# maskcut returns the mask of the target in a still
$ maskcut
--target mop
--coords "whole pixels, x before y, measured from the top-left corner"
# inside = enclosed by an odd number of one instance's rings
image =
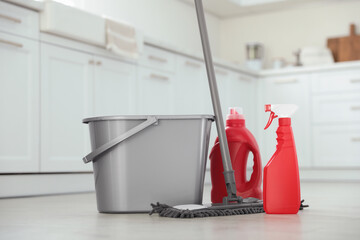
[[[165,217],[182,218],[207,217],[212,216],[220,216],[246,214],[260,213],[264,212],[262,201],[254,198],[243,199],[242,197],[236,195],[236,189],[234,173],[232,168],[224,126],[216,81],[207,32],[203,8],[201,0],[195,0],[195,4],[202,43],[208,78],[215,117],[215,120],[219,137],[219,141],[224,169],[224,175],[228,196],[224,197],[222,204],[206,205],[185,205],[172,207],[165,204],[150,204],[154,208],[149,214],[157,213],[161,216]]]
[[[195,4],[203,50],[206,66],[208,79],[215,116],[215,120],[218,133],[224,171],[224,176],[228,195],[223,198],[223,203],[219,204],[197,205],[192,204],[175,206],[173,207],[162,203],[151,204],[153,210],[148,214],[158,213],[160,217],[181,218],[190,218],[224,216],[249,214],[262,213],[264,212],[263,205],[263,201],[255,198],[244,198],[236,195],[236,186],[234,173],[230,159],[230,157],[222,115],[215,75],[208,37],[204,13],[203,9],[202,0],[195,0]],[[301,210],[308,205],[302,205],[303,201],[302,200],[300,208]]]

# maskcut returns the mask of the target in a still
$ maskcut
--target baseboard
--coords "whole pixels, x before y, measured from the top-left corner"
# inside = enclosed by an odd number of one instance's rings
[[[59,173],[60,174],[24,174],[4,175],[0,175],[0,198],[15,197],[34,196],[43,195],[60,194],[77,193],[90,192],[94,191],[94,179],[92,173],[67,173],[63,174]]]
[[[55,174],[24,174],[0,175],[0,198],[32,196],[75,193],[94,192],[94,181],[92,173],[57,173]],[[360,169],[302,169],[300,172],[300,177],[301,181],[324,182],[334,181],[343,182],[360,182]],[[211,184],[210,171],[208,169],[205,176],[205,184]],[[248,170],[248,175],[251,173]]]
[[[360,182],[360,169],[314,169],[308,168],[310,169],[301,169],[300,172],[300,181],[325,182],[333,181],[344,182]],[[211,184],[210,174],[210,170],[206,170],[205,180],[205,184]],[[251,173],[252,172],[248,169],[247,173],[248,177]]]
[[[318,182],[322,181],[329,182],[327,181],[349,182],[359,182],[360,180],[360,169],[301,169],[300,172],[300,180],[303,181],[309,181]]]

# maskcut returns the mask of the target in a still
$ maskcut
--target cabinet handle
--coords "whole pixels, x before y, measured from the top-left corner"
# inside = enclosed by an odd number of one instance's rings
[[[150,78],[155,79],[165,80],[169,80],[169,77],[161,75],[155,74],[150,74]]]
[[[350,82],[353,83],[360,83],[360,79],[351,79]]]
[[[216,75],[217,74],[224,75],[224,76],[228,75],[228,72],[222,70],[216,69],[215,70]]]
[[[22,22],[21,19],[16,18],[1,14],[0,13],[0,18],[5,19],[9,21],[16,22],[14,23],[19,23],[20,24]]]
[[[164,63],[168,62],[168,60],[164,58],[159,57],[152,55],[151,54],[148,58],[151,60],[153,60]]]
[[[97,66],[101,66],[102,64],[102,62],[101,61],[97,61],[96,64]]]
[[[199,68],[201,67],[201,65],[190,61],[186,61],[185,64],[192,67]]]
[[[298,81],[298,79],[278,79],[273,82],[276,84],[288,84],[297,83]]]
[[[93,60],[89,60],[89,64],[91,65],[95,64],[95,61]]]
[[[2,39],[0,39],[0,43],[1,43],[13,46],[20,48],[24,47],[23,46],[22,44],[6,40]]]
[[[360,105],[358,106],[352,106],[351,109],[353,111],[359,111],[360,109]]]
[[[355,142],[360,142],[360,137],[355,137],[350,139],[352,140],[350,141]]]

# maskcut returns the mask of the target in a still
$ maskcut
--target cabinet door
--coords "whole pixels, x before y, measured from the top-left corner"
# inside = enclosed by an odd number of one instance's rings
[[[21,172],[38,172],[39,170],[39,74],[39,46],[37,42],[6,34],[0,33],[0,110],[1,114],[0,121],[0,173]]]
[[[126,63],[119,61],[100,57],[96,57],[94,62],[95,66],[94,71],[94,82],[93,89],[94,93],[93,98],[94,113],[96,116],[113,115],[119,115],[136,114],[135,104],[136,78],[135,65]]]
[[[3,2],[5,1],[0,1],[0,31],[5,32],[12,34],[34,39],[39,39],[39,13],[22,7],[16,6],[14,4]]]
[[[93,66],[90,64],[92,60],[92,56],[87,54],[45,44],[41,44],[41,146],[41,172],[48,172],[79,171],[88,171],[92,168],[90,164],[85,165],[82,161],[82,157],[89,152],[90,148],[89,131],[87,125],[82,123],[82,119],[90,115],[89,104],[90,87],[93,75],[92,74]]]
[[[246,127],[255,135],[256,129],[256,97],[256,79],[251,77],[240,74],[232,74],[228,80],[227,89],[227,111],[229,107],[242,107],[246,121]]]
[[[147,68],[142,67],[138,67],[138,98],[139,100],[138,104],[140,114],[149,115],[164,115],[173,114],[174,102],[174,91],[175,75]]]
[[[215,68],[216,80],[218,89],[219,97],[224,123],[224,127],[225,127],[226,121],[226,117],[228,106],[230,105],[229,100],[228,86],[232,73],[224,68],[217,67]],[[209,145],[209,155],[218,135],[216,124],[215,121],[212,125],[212,126]],[[210,89],[208,92],[208,97],[210,100],[207,107],[211,113],[213,113],[213,109],[211,100]],[[208,169],[210,166],[210,164],[208,164]]]
[[[261,104],[261,108],[266,104],[295,104],[299,107],[292,117],[292,125],[296,146],[299,165],[301,167],[307,167],[311,166],[311,156],[310,149],[311,143],[310,116],[309,112],[310,100],[309,77],[306,75],[294,75],[296,76],[276,77],[263,79],[262,85],[263,97]],[[263,142],[261,145],[263,147],[262,151],[263,161],[264,165],[270,159],[276,148],[276,130],[278,126],[278,121],[274,120],[271,126],[261,134]],[[262,112],[265,114],[259,115],[263,117],[263,126],[265,127],[270,114]]]
[[[230,71],[223,68],[216,67],[215,70],[216,77],[218,90],[220,101],[222,111],[222,115],[225,123],[226,117],[228,111],[228,107],[232,104],[230,104],[231,98],[229,92],[229,87],[231,79],[233,74]]]
[[[346,167],[350,168],[355,167],[360,167],[360,124],[352,124],[350,123],[345,125],[329,125],[323,124],[314,126],[313,130],[314,148],[313,157],[314,155],[314,166],[319,167]]]
[[[179,56],[177,60],[176,74],[175,95],[174,112],[177,114],[208,114],[212,113],[212,109],[209,110],[208,106],[211,101],[209,93],[209,88],[207,83],[205,68],[204,64],[202,62],[191,59],[184,57]]]

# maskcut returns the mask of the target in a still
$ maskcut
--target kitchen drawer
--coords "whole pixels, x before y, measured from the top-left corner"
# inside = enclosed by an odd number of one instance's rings
[[[0,31],[18,35],[35,39],[39,39],[39,17],[38,13],[30,10],[0,1]]]
[[[314,166],[321,167],[360,167],[360,124],[353,124],[348,125],[317,126],[313,127],[313,152]]]
[[[316,123],[339,123],[360,122],[360,94],[341,94],[321,95],[313,97],[313,121]]]
[[[317,74],[316,73],[313,77],[312,85],[312,89],[314,93],[328,93],[344,91],[360,91],[360,70],[348,70],[346,71],[340,71]]]
[[[159,49],[152,47],[148,46],[144,46],[144,51],[142,55],[139,60],[139,65],[140,65],[163,71],[174,72],[176,67],[176,58],[175,54]]]

